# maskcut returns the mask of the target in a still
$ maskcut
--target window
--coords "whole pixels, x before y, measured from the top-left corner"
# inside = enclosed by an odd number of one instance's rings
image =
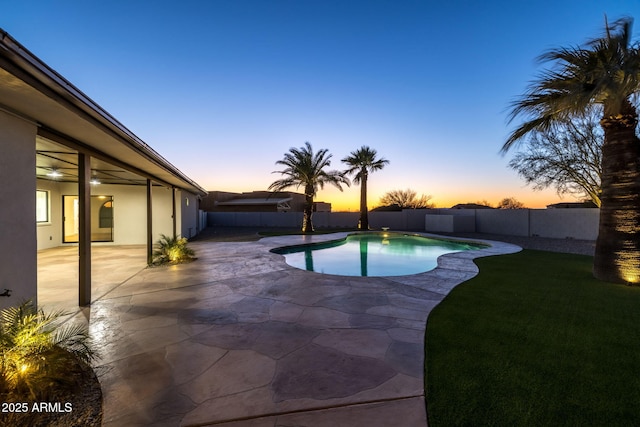
[[[42,190],[36,190],[36,223],[50,223],[49,216],[50,209],[49,202],[49,192]]]
[[[99,213],[99,228],[113,228],[113,212],[112,199],[103,203],[100,208]]]

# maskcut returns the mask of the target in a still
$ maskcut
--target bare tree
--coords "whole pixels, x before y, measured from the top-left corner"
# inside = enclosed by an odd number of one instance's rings
[[[392,190],[384,194],[379,201],[381,207],[394,207],[398,209],[417,209],[432,208],[436,205],[430,202],[432,196],[423,194],[418,198],[416,191],[409,189],[405,190]]]
[[[503,199],[498,203],[497,208],[500,209],[521,209],[525,207],[524,204],[513,197],[508,197]]]
[[[600,208],[601,179],[602,171],[601,163],[604,134],[599,124],[599,117],[602,113],[594,106],[583,116],[566,121],[544,130],[533,132],[527,141],[525,150],[518,152],[509,163],[510,167],[515,170],[526,180],[527,184],[533,184],[534,190],[541,190],[550,187],[554,187],[559,195],[571,194],[581,198],[591,200]]]

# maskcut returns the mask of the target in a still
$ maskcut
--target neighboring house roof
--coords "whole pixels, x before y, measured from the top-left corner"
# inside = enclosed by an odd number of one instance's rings
[[[563,202],[547,205],[547,208],[550,209],[585,208],[598,208],[592,201],[585,201],[583,202]]]
[[[466,203],[462,204],[458,204],[450,208],[453,209],[495,209],[491,207],[484,205],[473,203]]]
[[[293,198],[289,197],[287,198],[254,198],[234,199],[223,202],[218,202],[217,205],[222,206],[252,205],[276,205],[288,202]]]
[[[120,167],[162,184],[184,189],[196,194],[207,195],[206,191],[165,159],[71,83],[30,52],[0,28],[0,108],[11,113],[37,124],[39,137],[58,142],[110,164]]]

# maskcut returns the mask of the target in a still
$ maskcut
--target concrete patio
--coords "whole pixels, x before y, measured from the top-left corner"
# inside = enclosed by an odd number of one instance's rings
[[[192,263],[168,267],[144,268],[144,247],[95,247],[94,277],[103,277],[96,282],[93,305],[75,315],[81,321],[87,321],[102,356],[95,366],[104,391],[104,426],[291,426],[398,426],[427,426],[423,383],[424,333],[428,314],[453,287],[478,273],[472,258],[520,251],[518,246],[493,241],[490,248],[441,256],[437,270],[410,276],[366,278],[323,275],[288,267],[283,257],[268,250],[280,246],[330,240],[346,236],[346,232],[328,235],[271,237],[255,242],[231,243],[191,242],[199,260]],[[63,306],[70,302],[75,283],[61,283],[60,259],[55,252],[44,252],[39,261],[41,304]]]

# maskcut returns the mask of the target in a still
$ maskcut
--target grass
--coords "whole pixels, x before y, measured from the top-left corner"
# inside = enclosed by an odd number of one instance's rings
[[[590,275],[593,257],[526,250],[516,254],[475,260],[481,270],[479,275],[454,289],[430,314],[426,334],[426,388],[430,426],[552,426],[640,425],[640,288],[599,282]]]

